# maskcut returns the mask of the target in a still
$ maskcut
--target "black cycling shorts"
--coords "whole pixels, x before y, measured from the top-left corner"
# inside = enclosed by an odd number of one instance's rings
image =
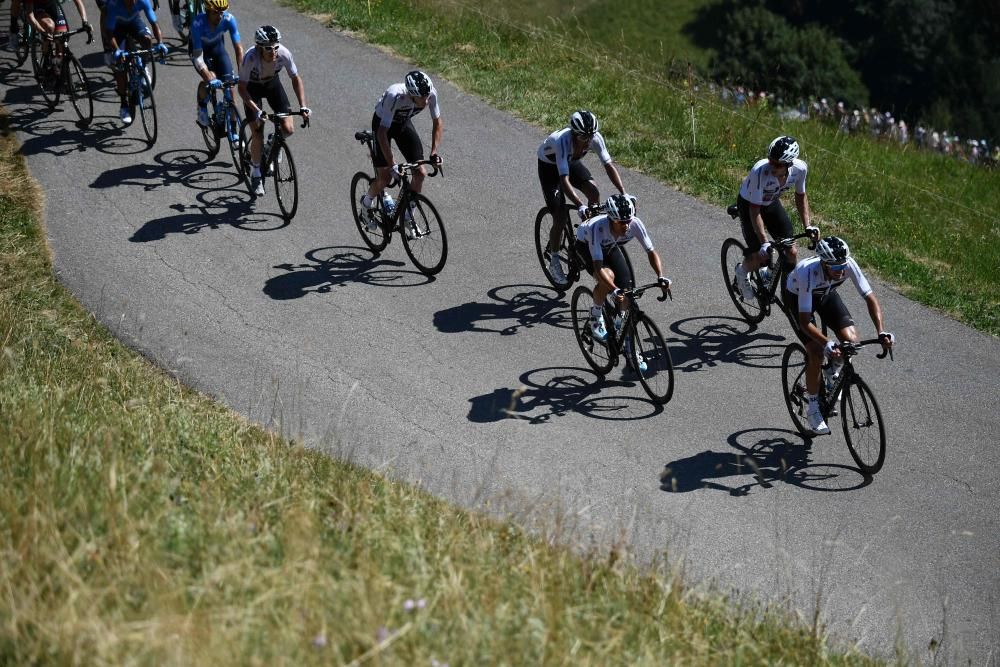
[[[770,234],[772,239],[780,239],[787,238],[793,235],[793,227],[790,219],[780,200],[776,200],[770,204],[760,208],[766,231]],[[746,243],[748,254],[759,251],[761,244],[753,228],[750,217],[750,202],[739,195],[737,202],[744,239]]]
[[[387,130],[389,142],[395,141],[406,162],[411,163],[424,159],[424,154],[422,144],[418,134],[410,119],[408,119],[402,123],[393,123]],[[374,163],[376,167],[389,167],[388,159],[382,153],[381,148],[377,139],[378,131],[381,125],[381,119],[374,113],[371,122],[373,134],[376,138],[375,145],[375,159]]]
[[[603,265],[611,269],[615,277],[615,285],[622,289],[634,287],[634,277],[630,261],[623,246],[615,245],[604,249]],[[589,246],[586,242],[577,240],[575,244],[576,251],[590,274],[593,275],[593,259],[590,254]]]
[[[555,211],[566,201],[561,189],[561,180],[558,173],[558,168],[556,164],[538,160],[538,175],[546,205],[550,211]],[[591,174],[581,161],[570,161],[569,179],[572,186],[579,189],[585,184],[593,179]]]
[[[856,324],[854,319],[836,290],[830,290],[825,295],[813,294],[813,313],[820,315],[822,323],[830,330],[837,331]],[[798,318],[798,300],[796,295],[786,290],[783,294],[788,313]],[[795,328],[798,333],[800,328],[797,319],[794,323]],[[802,333],[798,334],[803,338]]]
[[[256,105],[262,109],[262,102],[265,98],[274,113],[289,113],[291,109],[290,103],[283,87],[276,76],[266,83],[258,82],[247,82],[247,92]],[[249,109],[244,109],[248,118],[253,117]]]
[[[56,0],[35,0],[31,2],[28,0],[24,0],[24,11],[34,13],[36,19],[40,22],[47,17],[52,20],[55,26],[55,33],[67,32],[68,26],[66,18],[60,2]]]

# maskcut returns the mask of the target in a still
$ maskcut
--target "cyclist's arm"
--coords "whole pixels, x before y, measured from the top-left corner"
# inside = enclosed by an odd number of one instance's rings
[[[560,182],[562,190],[565,196],[578,208],[584,205],[582,200],[571,184],[569,179],[569,175],[568,174],[560,176]]]
[[[882,314],[879,302],[873,291],[865,297],[866,305],[871,319],[875,327],[876,332],[881,332],[885,331],[883,324]]]
[[[307,107],[304,86],[301,76],[296,75],[290,77],[293,90],[297,98],[300,107]]]
[[[662,261],[655,249],[652,249],[647,252],[647,258],[651,267],[656,274],[657,278],[664,277]]]
[[[626,193],[619,173],[613,162],[604,163],[604,167],[609,178],[612,183],[622,195]]]
[[[255,120],[261,109],[256,104],[249,94],[246,81],[241,78],[238,83],[237,89],[239,94],[245,105],[251,112],[253,117],[251,118],[251,114],[248,114],[248,120]]]
[[[432,134],[430,155],[435,155],[438,153],[443,135],[443,122],[440,116],[432,119]]]
[[[244,50],[240,41],[234,41],[233,44],[234,51],[236,58],[236,67],[237,73],[239,68],[242,63],[244,56]]]
[[[88,23],[86,10],[83,4],[82,0],[74,0],[74,4],[75,4],[78,10],[82,23]]]
[[[194,48],[192,39],[192,48],[191,59],[196,70],[205,83],[208,83],[212,80],[211,71],[208,67],[204,59],[204,53],[202,48]]]
[[[808,198],[806,193],[795,193],[795,204],[799,214],[799,217],[804,227],[808,227],[812,224],[811,219],[811,213],[809,207]]]
[[[153,21],[155,22],[151,22],[151,29],[157,45],[163,43],[163,37],[157,22]]]

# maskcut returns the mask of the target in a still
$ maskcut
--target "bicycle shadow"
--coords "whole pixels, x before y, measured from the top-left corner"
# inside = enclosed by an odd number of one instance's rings
[[[623,389],[636,387],[638,383],[625,380],[601,380],[589,369],[570,367],[545,367],[526,372],[518,378],[520,385],[516,388],[498,388],[489,393],[470,398],[469,421],[480,423],[498,422],[504,419],[519,419],[531,424],[544,424],[556,417],[562,417],[574,413],[594,419],[618,421],[630,421],[650,418],[663,412],[663,406],[655,404],[645,396],[630,396],[622,394],[601,395],[606,388]]]
[[[698,316],[675,321],[668,329],[677,336],[668,341],[675,370],[682,372],[696,372],[731,363],[758,368],[776,369],[781,367],[781,357],[790,339],[773,334],[763,332],[739,318],[711,316]]]
[[[813,462],[812,439],[802,439],[797,433],[788,430],[759,428],[739,431],[728,437],[727,442],[734,451],[719,452],[708,450],[667,464],[660,476],[660,490],[671,493],[682,493],[703,489],[723,491],[733,496],[747,496],[754,487],[765,489],[772,488],[775,481],[810,490],[829,492],[853,491],[869,485],[873,479],[855,467],[834,463]],[[743,444],[740,439],[758,437],[757,441]],[[730,478],[737,482],[731,486],[719,481]],[[765,434],[764,437],[753,436],[754,433]]]
[[[172,234],[196,234],[207,229],[215,230],[227,226],[249,231],[273,231],[286,227],[288,223],[281,215],[261,213],[254,210],[252,198],[243,189],[222,188],[201,192],[196,196],[197,204],[173,204],[168,207],[182,214],[153,219],[148,221],[129,238],[130,242],[141,243],[161,240]]]
[[[227,168],[228,162],[216,161],[206,164],[207,151],[194,149],[176,149],[162,152],[154,156],[152,163],[133,163],[106,170],[95,178],[89,187],[97,189],[114,188],[124,186],[141,186],[145,192],[176,184],[180,184],[194,189],[205,190],[220,189],[233,186],[241,182],[233,169]],[[206,168],[220,168],[220,173],[205,173]]]
[[[527,284],[513,284],[492,288],[487,293],[493,302],[470,302],[438,311],[434,315],[433,321],[438,330],[445,333],[474,332],[498,333],[504,336],[516,334],[521,328],[531,328],[543,324],[565,329],[572,329],[571,318],[559,292],[551,288]],[[509,296],[504,291],[513,291]],[[496,327],[488,325],[495,323]]]
[[[304,256],[312,263],[293,264],[287,263],[272,267],[287,272],[267,279],[262,292],[274,300],[288,300],[301,298],[311,293],[326,294],[336,287],[343,287],[351,283],[356,283],[392,287],[415,287],[432,282],[433,278],[426,276],[415,270],[396,268],[407,266],[403,262],[384,259],[365,248],[347,246],[318,248],[310,251]]]

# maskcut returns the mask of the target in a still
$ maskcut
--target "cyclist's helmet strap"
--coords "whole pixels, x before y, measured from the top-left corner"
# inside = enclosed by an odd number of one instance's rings
[[[597,133],[599,128],[599,122],[595,115],[589,111],[585,110],[578,110],[571,115],[570,122],[570,127],[573,134],[580,135],[593,135]]]
[[[799,144],[795,138],[790,136],[780,136],[773,140],[768,148],[768,158],[785,165],[791,165],[794,160],[799,157],[800,149]]]
[[[622,194],[616,194],[611,196],[607,199],[605,205],[610,219],[618,221],[630,220],[635,214],[635,207],[630,198]]]
[[[280,33],[276,27],[269,25],[265,25],[258,28],[255,33],[255,43],[259,45],[274,45],[279,43],[281,39]]]
[[[423,97],[429,95],[433,86],[430,78],[422,71],[415,70],[407,73],[404,82],[405,87],[408,95],[415,97]]]
[[[822,262],[828,264],[841,264],[850,258],[850,250],[847,244],[841,238],[834,236],[828,236],[820,240],[816,247],[816,252]]]

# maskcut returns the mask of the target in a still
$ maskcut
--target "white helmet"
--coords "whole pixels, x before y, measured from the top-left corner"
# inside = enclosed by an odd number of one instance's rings
[[[798,158],[800,150],[799,145],[794,137],[788,136],[780,136],[773,140],[768,148],[768,158],[784,165],[791,165],[794,159]]]

